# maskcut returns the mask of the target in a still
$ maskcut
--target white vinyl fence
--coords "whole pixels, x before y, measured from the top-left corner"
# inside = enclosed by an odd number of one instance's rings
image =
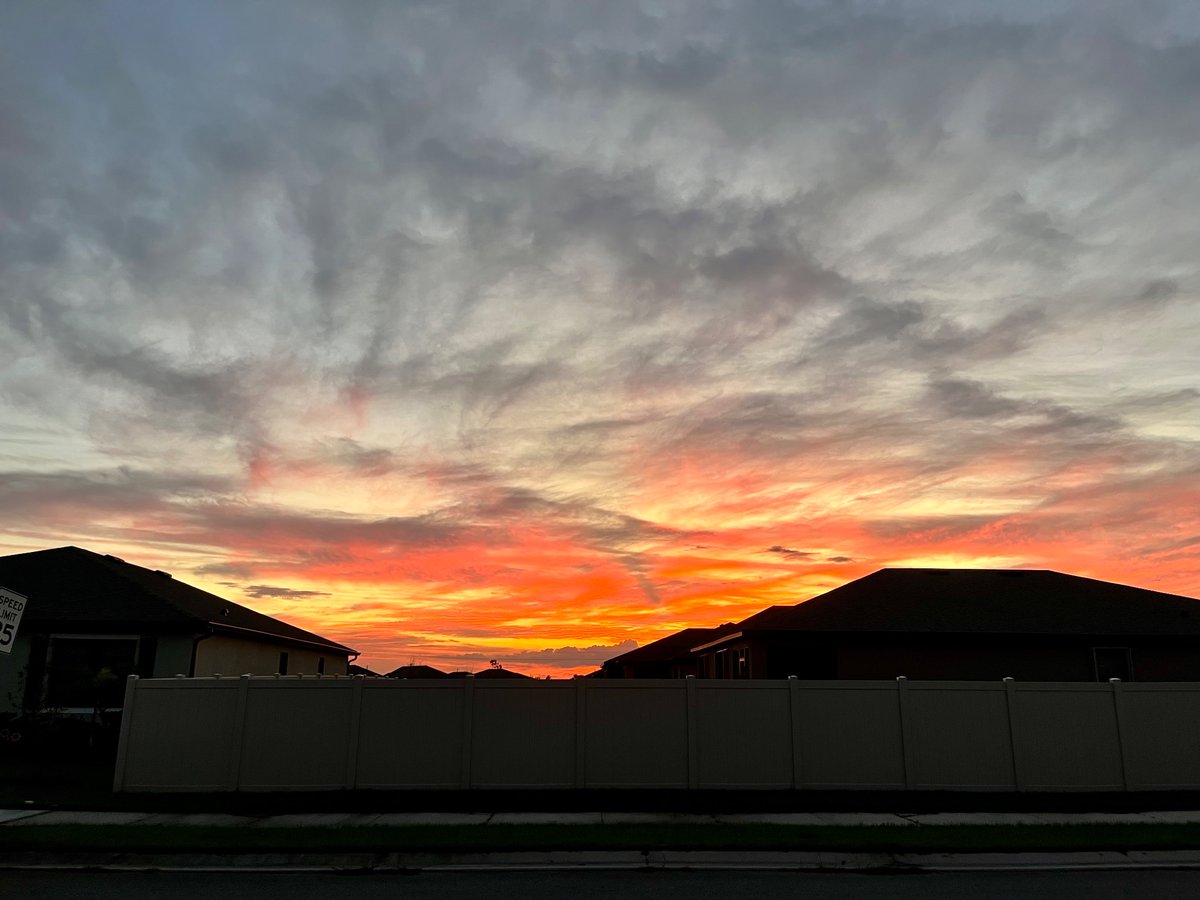
[[[128,680],[114,788],[119,791],[275,791],[346,789],[680,788],[1025,791],[1098,791],[1200,789],[1200,683],[1068,683],[744,680],[396,680],[363,677],[234,677]]]

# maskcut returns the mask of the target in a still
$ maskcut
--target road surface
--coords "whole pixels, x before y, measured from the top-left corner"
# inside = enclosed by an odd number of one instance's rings
[[[310,897],[328,900],[473,900],[627,900],[643,896],[659,900],[738,897],[762,898],[797,897],[812,900],[828,898],[940,900],[944,898],[1055,900],[1153,897],[1157,900],[1200,897],[1200,870],[1143,870],[1048,872],[1017,871],[962,873],[890,874],[766,872],[762,871],[592,870],[584,871],[448,872],[352,874],[148,873],[0,871],[3,897],[24,900],[214,900],[293,900]]]

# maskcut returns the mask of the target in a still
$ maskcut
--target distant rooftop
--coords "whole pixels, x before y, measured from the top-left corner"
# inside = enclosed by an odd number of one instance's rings
[[[412,664],[399,667],[387,673],[386,678],[414,679],[449,678],[449,674],[432,666],[417,664]]]

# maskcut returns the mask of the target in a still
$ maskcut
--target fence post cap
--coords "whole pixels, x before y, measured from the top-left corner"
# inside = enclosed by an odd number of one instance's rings
[[[1012,682],[1016,680],[1011,676],[1006,676],[1002,678],[1003,683],[1004,682]]]
[[[901,682],[908,681],[907,676],[901,675],[896,677],[896,681]]]

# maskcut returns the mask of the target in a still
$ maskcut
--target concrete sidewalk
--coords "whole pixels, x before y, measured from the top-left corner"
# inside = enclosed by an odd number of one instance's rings
[[[869,812],[747,813],[565,812],[489,812],[309,813],[252,816],[217,813],[184,813],[12,809],[0,810],[0,828],[36,825],[197,826],[271,828],[311,827],[316,828],[488,825],[695,825],[701,824],[815,826],[892,826],[1071,825],[1101,824],[1170,825],[1200,823],[1200,811],[1086,812],[956,812],[911,814]]]
[[[0,870],[34,870],[308,872],[364,872],[570,870],[582,868],[840,871],[979,871],[1019,869],[1062,870],[1145,868],[1200,868],[1200,850],[1138,851],[916,853],[752,850],[577,850],[482,852],[250,852],[242,853],[0,852]],[[10,809],[0,811],[0,831],[31,826],[86,826],[127,827],[198,826],[237,829],[299,828],[328,829],[411,826],[614,825],[751,825],[871,827],[1073,825],[1155,825],[1200,823],[1200,811],[1038,813],[970,812],[907,814],[864,812],[690,814],[630,812],[326,813],[251,816],[216,813],[151,813]]]
[[[0,870],[57,870],[135,872],[384,873],[407,872],[579,870],[584,869],[674,869],[913,872],[1031,870],[1059,871],[1082,870],[1200,868],[1200,851],[1132,851],[981,853],[886,853],[823,851],[746,851],[626,850],[622,851],[552,851],[448,853],[251,853],[229,854],[180,853],[162,854],[132,853],[72,853],[0,852]]]

